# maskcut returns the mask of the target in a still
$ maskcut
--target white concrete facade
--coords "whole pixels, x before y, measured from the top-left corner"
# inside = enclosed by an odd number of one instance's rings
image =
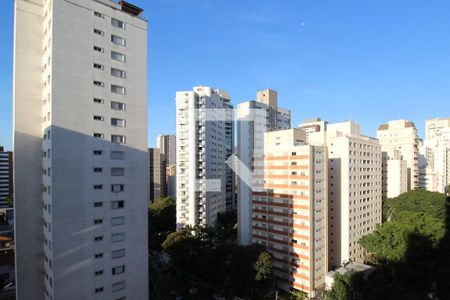
[[[425,127],[426,136],[422,146],[433,152],[432,153],[433,161],[426,161],[427,168],[420,171],[422,180],[424,175],[426,179],[421,181],[421,187],[424,187],[429,190],[445,193],[447,187],[450,183],[450,118],[435,118],[437,119],[426,120]],[[421,151],[421,155],[425,154],[426,150],[422,148]],[[433,181],[433,185],[429,183]]]
[[[279,286],[288,291],[294,289],[303,291],[314,297],[318,291],[324,289],[326,273],[328,272],[328,251],[327,236],[328,226],[327,187],[327,155],[325,147],[306,145],[305,140],[306,136],[305,132],[299,129],[265,132],[264,155],[254,157],[255,180],[263,187],[263,191],[253,191],[252,198],[252,242],[264,245],[273,256],[273,270]]]
[[[148,299],[148,263],[147,222],[148,186],[147,123],[147,22],[129,12],[139,8],[125,6],[106,0],[16,0],[15,5],[14,90],[14,133],[15,169],[16,282],[18,299]]]
[[[238,173],[248,175],[250,183],[254,181],[251,178],[253,170],[253,160],[254,156],[259,156],[264,154],[264,133],[271,131],[291,128],[291,114],[289,110],[278,107],[278,96],[276,91],[268,89],[257,92],[256,101],[248,101],[237,105],[237,155],[242,164],[238,168]],[[238,178],[237,186],[238,194],[238,242],[242,245],[249,245],[252,241],[251,237],[252,229],[252,207],[251,203],[252,193],[252,187],[241,178]],[[241,170],[245,168],[248,172]]]
[[[403,161],[406,159],[408,171],[408,191],[416,189],[419,187],[419,148],[418,150],[419,140],[417,130],[413,122],[406,120],[394,120],[384,124],[380,125],[377,131],[377,138],[381,146],[382,151],[399,150],[401,153]]]
[[[193,226],[198,225],[215,226],[218,214],[226,211],[227,202],[233,202],[234,195],[226,192],[233,187],[233,174],[227,171],[226,159],[230,156],[233,143],[232,129],[233,122],[229,115],[232,108],[229,95],[223,91],[204,86],[197,86],[191,91],[180,91],[176,93],[176,123],[177,151],[176,155],[177,163],[176,169],[177,215],[177,228],[181,228],[187,225]]]
[[[401,152],[395,149],[390,149],[392,150],[382,152],[382,165],[383,175],[382,179],[383,183],[383,200],[389,198],[396,197],[401,194],[407,192],[407,184],[408,178],[407,165],[406,161],[402,159]]]
[[[350,261],[362,262],[363,258],[363,249],[358,243],[359,239],[375,230],[376,225],[381,224],[382,196],[382,160],[380,146],[376,140],[365,136],[361,135],[359,125],[352,121],[340,123],[331,124],[327,125],[327,135],[329,192],[328,196],[329,202],[329,264],[332,269]]]

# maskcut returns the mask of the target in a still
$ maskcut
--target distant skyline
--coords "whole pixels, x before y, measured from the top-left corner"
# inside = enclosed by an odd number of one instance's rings
[[[304,1],[265,1],[157,0],[129,0],[134,4],[143,8],[149,23],[148,66],[149,107],[148,120],[149,127],[148,144],[155,147],[157,134],[175,134],[175,93],[179,90],[191,90],[194,85],[206,85],[228,91],[234,104],[255,99],[257,89],[272,88],[279,92],[279,105],[292,110],[292,124],[295,128],[304,118],[319,117],[330,122],[352,119],[360,123],[364,134],[375,136],[378,125],[394,119],[408,119],[416,124],[421,138],[424,138],[424,120],[439,117],[450,117],[450,38],[449,2],[444,0],[429,2],[417,1]],[[12,77],[14,14],[14,0],[2,2],[0,41],[0,144],[11,150],[12,114]]]

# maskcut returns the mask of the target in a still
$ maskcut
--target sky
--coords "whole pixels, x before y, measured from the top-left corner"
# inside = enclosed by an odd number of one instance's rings
[[[255,99],[257,90],[268,88],[277,89],[279,106],[292,110],[292,125],[296,126],[306,118],[319,117],[330,122],[336,122],[352,119],[361,124],[363,133],[375,137],[378,125],[394,119],[406,119],[414,121],[422,138],[426,119],[450,116],[450,19],[448,15],[450,0],[425,1],[421,0],[348,0],[342,1],[322,0],[129,0],[134,4],[143,8],[149,25],[148,36],[148,110],[149,146],[155,146],[157,134],[175,133],[175,91],[191,90],[195,85],[206,85],[228,91],[234,104]],[[12,116],[13,0],[3,0],[0,16],[0,143],[11,149]]]

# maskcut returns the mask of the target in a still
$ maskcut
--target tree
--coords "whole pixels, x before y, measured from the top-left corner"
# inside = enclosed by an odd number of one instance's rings
[[[161,244],[166,238],[169,233],[175,231],[176,227],[176,205],[174,200],[170,196],[165,198],[160,198],[156,199],[153,203],[149,204],[149,211],[148,209],[149,219],[148,223],[149,229],[149,247],[153,249],[160,250]]]
[[[325,296],[325,300],[352,300],[353,298],[353,293],[351,289],[349,284],[347,283],[346,279],[347,278],[342,275],[338,274],[334,277],[334,282],[331,290],[326,292]]]
[[[255,264],[254,263],[254,268],[256,271],[255,281],[263,281],[269,279],[271,275],[272,271],[272,258],[270,254],[268,252],[264,251],[259,256]]]
[[[375,263],[377,267],[372,275],[368,278],[363,280],[354,276],[350,285],[353,291],[365,299],[414,299],[414,294],[419,299],[424,298],[431,291],[431,287],[437,283],[437,292],[443,300],[450,297],[450,285],[446,279],[450,276],[450,262],[448,255],[450,248],[450,206],[445,195],[422,190],[405,193],[395,198],[386,200],[383,205],[384,223],[378,226],[374,232],[360,239],[360,243],[372,256],[371,263]]]

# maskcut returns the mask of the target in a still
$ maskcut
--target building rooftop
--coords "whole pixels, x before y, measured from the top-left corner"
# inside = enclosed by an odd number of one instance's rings
[[[124,1],[120,1],[117,3],[121,6],[121,10],[125,12],[135,16],[139,16],[143,11],[144,10],[128,2]]]

